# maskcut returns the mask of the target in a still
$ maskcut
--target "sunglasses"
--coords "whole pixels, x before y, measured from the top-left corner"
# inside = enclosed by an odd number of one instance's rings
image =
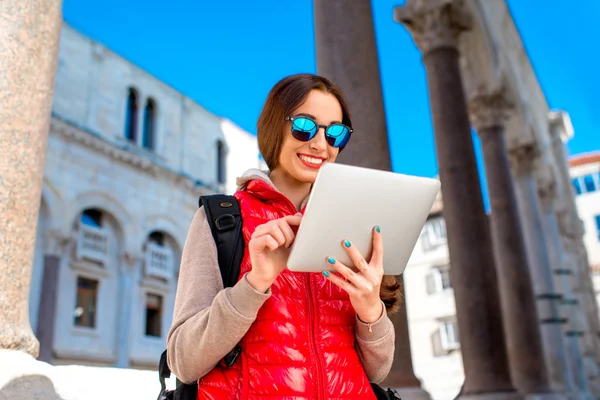
[[[353,129],[341,123],[335,123],[328,126],[319,124],[311,118],[304,116],[290,116],[285,119],[292,123],[291,132],[293,137],[300,141],[306,142],[312,140],[317,134],[320,128],[324,128],[326,141],[331,146],[335,148],[340,148],[345,146],[348,142],[353,131]]]

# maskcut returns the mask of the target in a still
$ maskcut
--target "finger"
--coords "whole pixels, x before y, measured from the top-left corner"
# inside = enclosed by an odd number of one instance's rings
[[[373,240],[372,238],[373,251],[371,259],[369,264],[376,268],[380,267],[383,268],[383,251],[384,253],[383,247],[382,238],[379,226],[375,226],[373,229]]]
[[[323,275],[327,278],[326,279],[330,281],[337,286],[344,290],[350,295],[354,295],[356,290],[352,284],[338,276],[327,271],[323,271]]]
[[[301,213],[298,213],[292,216],[287,216],[281,219],[284,221],[288,224],[292,226],[299,226],[301,222],[303,217]]]
[[[273,251],[277,250],[280,246],[276,240],[270,235],[266,235],[253,239],[252,239],[251,243],[254,250],[259,251],[263,251],[266,249]]]
[[[285,237],[285,246],[288,247],[292,244],[295,238],[295,234],[290,226],[287,221],[282,220],[278,225],[281,231]]]
[[[265,223],[258,226],[256,228],[252,235],[252,238],[263,236],[267,234],[271,231],[273,224],[272,221]]]
[[[271,229],[269,233],[276,241],[280,247],[286,244],[286,237],[280,228],[278,224],[274,224]]]
[[[369,265],[364,258],[352,243],[347,240],[342,241],[342,245],[350,257],[354,266],[361,272],[368,270]]]
[[[328,257],[327,261],[337,272],[354,286],[357,287],[361,287],[361,288],[366,286],[365,278],[359,273],[354,272],[353,270],[337,260],[332,257]]]

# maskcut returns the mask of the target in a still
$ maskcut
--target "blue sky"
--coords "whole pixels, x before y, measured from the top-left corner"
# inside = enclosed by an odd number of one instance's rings
[[[316,72],[312,8],[312,0],[249,0],[205,1],[182,0],[168,4],[157,0],[105,0],[98,2],[83,0],[64,0],[63,12],[66,22],[85,35],[104,44],[112,50],[193,99],[212,112],[229,118],[254,134],[256,120],[268,91],[279,79],[289,74],[301,72]],[[600,58],[593,50],[598,48],[600,12],[600,3],[596,0],[579,0],[567,8],[563,0],[508,0],[514,18],[551,108],[565,109],[570,113],[575,129],[575,139],[570,142],[569,151],[574,154],[600,149],[600,80],[596,74]],[[380,61],[393,167],[398,172],[433,177],[437,172],[425,76],[419,53],[407,31],[392,19],[393,8],[403,0],[372,0]]]

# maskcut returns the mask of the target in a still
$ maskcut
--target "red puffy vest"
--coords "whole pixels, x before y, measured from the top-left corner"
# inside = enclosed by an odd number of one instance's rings
[[[256,319],[240,343],[242,351],[232,368],[225,368],[220,364],[198,382],[198,400],[250,399],[289,400],[323,400],[330,399],[375,400],[375,396],[361,364],[355,346],[355,313],[346,293],[317,273],[301,273],[284,270],[271,287],[272,294],[259,311]],[[297,210],[286,197],[261,180],[250,181],[245,191],[238,191],[235,195],[240,204],[243,222],[244,240],[248,243],[256,227],[268,221],[295,214]],[[246,246],[240,277],[251,270],[249,254]]]

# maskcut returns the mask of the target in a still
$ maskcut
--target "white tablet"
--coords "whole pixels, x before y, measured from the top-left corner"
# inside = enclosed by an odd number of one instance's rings
[[[366,257],[370,256],[372,249],[372,228],[378,224],[381,230],[384,249],[384,274],[389,275],[400,275],[404,270],[424,225],[440,187],[440,182],[434,179],[411,176],[384,171],[327,162],[320,170],[314,185],[288,261],[288,269],[293,271],[310,272],[332,271],[332,266],[325,261],[329,255],[347,265],[353,265],[341,244],[343,240],[348,240]]]

